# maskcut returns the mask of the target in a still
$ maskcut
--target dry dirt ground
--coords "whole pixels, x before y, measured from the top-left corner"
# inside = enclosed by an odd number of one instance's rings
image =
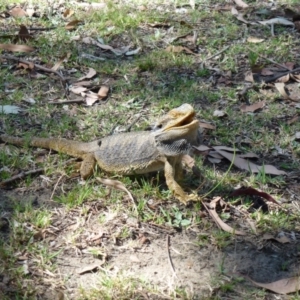
[[[47,245],[52,253],[58,253],[56,257],[56,267],[52,274],[45,274],[37,269],[28,280],[33,281],[38,288],[39,299],[60,299],[62,294],[68,299],[81,299],[80,292],[81,288],[87,290],[97,287],[101,276],[113,278],[120,276],[159,287],[158,291],[148,292],[140,288],[135,292],[136,299],[174,299],[168,295],[174,288],[186,290],[184,296],[178,298],[187,299],[208,299],[215,295],[223,299],[242,299],[246,296],[252,295],[254,300],[257,296],[257,291],[249,281],[242,281],[242,276],[248,276],[259,282],[271,282],[279,279],[293,276],[299,274],[299,236],[294,231],[294,243],[283,245],[276,242],[267,242],[259,241],[255,236],[234,238],[221,248],[213,241],[203,244],[199,240],[199,236],[209,237],[211,231],[215,229],[215,225],[204,219],[202,223],[187,230],[176,231],[171,227],[141,223],[135,218],[109,211],[103,205],[101,200],[84,204],[85,216],[81,214],[82,210],[72,209],[68,211],[53,201],[49,201],[51,194],[51,190],[43,189],[33,192],[29,192],[16,189],[11,191],[1,191],[0,198],[2,214],[1,238],[8,239],[10,234],[6,221],[13,222],[9,217],[11,212],[11,203],[15,201],[31,203],[36,208],[41,206],[50,208],[54,212],[51,226],[45,231],[34,236],[34,240]],[[233,277],[238,278],[235,283],[234,291],[223,289]],[[5,286],[5,281],[10,281],[3,273],[0,278],[2,288],[9,292],[9,284]],[[264,299],[289,299],[284,296],[268,293]],[[119,239],[119,232],[125,229],[129,232],[128,239]],[[105,214],[107,221],[103,224],[99,223],[99,218]],[[94,253],[90,249],[99,249]],[[29,269],[31,263],[29,259]]]

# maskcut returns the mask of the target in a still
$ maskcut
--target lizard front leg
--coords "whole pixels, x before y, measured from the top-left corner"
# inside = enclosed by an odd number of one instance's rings
[[[176,198],[186,205],[188,201],[193,201],[197,200],[197,196],[192,194],[193,195],[188,195],[188,194],[184,192],[180,185],[179,185],[175,179],[178,175],[175,169],[177,164],[176,162],[176,158],[165,158],[164,164],[164,170],[166,181],[168,187],[172,192]]]
[[[81,177],[84,179],[86,179],[92,175],[93,173],[96,162],[96,161],[95,157],[94,152],[92,152],[85,155],[84,154],[83,160],[81,164],[80,171]]]

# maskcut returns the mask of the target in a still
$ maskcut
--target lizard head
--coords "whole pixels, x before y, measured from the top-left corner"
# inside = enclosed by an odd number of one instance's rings
[[[199,144],[200,140],[199,122],[196,118],[196,113],[192,106],[188,104],[184,104],[176,108],[173,109],[157,121],[152,128],[153,134],[158,137],[159,136],[163,136],[172,139],[178,139],[183,138],[187,139],[190,143],[194,145]]]

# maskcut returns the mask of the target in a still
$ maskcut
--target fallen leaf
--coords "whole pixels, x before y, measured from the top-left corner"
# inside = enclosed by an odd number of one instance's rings
[[[35,48],[25,45],[8,44],[0,44],[0,49],[6,50],[14,52],[31,52],[35,50]]]
[[[213,116],[218,117],[223,117],[227,115],[226,112],[219,110],[215,110],[213,114]]]
[[[55,71],[57,71],[60,67],[62,63],[63,63],[65,59],[70,57],[71,53],[69,53],[65,55],[59,59],[51,69]]]
[[[240,108],[242,112],[253,112],[264,107],[266,103],[264,102],[266,101],[260,101],[248,106],[245,104],[243,104]]]
[[[203,206],[205,207],[209,214],[218,226],[223,230],[230,233],[240,235],[246,235],[244,232],[237,230],[234,229],[227,224],[222,221],[215,210],[215,203],[213,204],[202,202]],[[218,198],[222,199],[219,197],[218,197]]]
[[[130,51],[128,51],[124,54],[127,56],[135,55],[138,54],[141,49],[139,46],[138,48]]]
[[[86,96],[85,100],[88,106],[91,106],[92,105],[99,100],[98,94],[95,93],[91,91],[89,91],[86,95]]]
[[[9,11],[9,13],[12,17],[17,18],[23,17],[27,16],[26,12],[20,7],[15,7]]]
[[[237,148],[233,148],[225,146],[214,146],[213,149],[217,150],[215,151],[219,150],[223,150],[233,152],[242,152]]]
[[[0,105],[0,115],[1,113],[6,114],[17,114],[23,110],[20,107],[11,105]]]
[[[269,76],[274,74],[274,72],[267,68],[263,68],[260,73],[261,73],[261,75],[265,76]]]
[[[255,281],[248,277],[245,278],[247,278],[255,285],[272,291],[279,294],[287,294],[295,292],[299,290],[300,288],[300,282],[299,277],[292,277],[279,280],[274,282],[268,283],[260,283]]]
[[[275,85],[276,88],[284,99],[289,100],[295,101],[299,101],[300,99],[298,98],[294,98],[288,95],[285,90],[285,84],[281,82],[276,82]]]
[[[266,240],[275,240],[282,244],[291,243],[291,241],[287,236],[283,235],[282,235],[278,237],[276,237],[270,234],[264,234],[263,239]]]
[[[196,146],[192,147],[200,151],[201,152],[211,150],[211,148],[204,145],[199,145],[201,146]]]
[[[253,76],[252,71],[248,71],[244,74],[245,76],[245,81],[250,82],[254,82],[254,80]]]
[[[300,132],[296,132],[295,135],[295,139],[298,140],[300,139]]]
[[[251,187],[247,187],[247,188],[242,187],[238,189],[237,189],[230,194],[229,197],[239,196],[242,195],[258,196],[263,198],[269,201],[278,205],[280,205],[272,196],[265,192],[262,192],[255,189]]]
[[[233,16],[234,16],[240,21],[247,24],[257,24],[253,22],[250,22],[244,19],[243,15],[239,13],[235,7],[232,7],[231,12]]]
[[[82,22],[81,20],[74,20],[70,22],[66,25],[65,26],[65,27],[67,30],[71,30],[75,28],[75,26],[76,28],[78,24]]]
[[[200,122],[199,123],[199,127],[209,129],[215,130],[216,128],[217,127],[213,125],[208,123]]]
[[[287,74],[283,76],[277,79],[276,78],[276,82],[280,82],[284,83],[288,82],[290,78],[290,74]]]
[[[248,4],[245,3],[241,0],[235,0],[233,1],[237,4],[236,5],[242,8],[246,8],[249,7]]]
[[[221,159],[208,156],[207,158],[209,162],[211,162],[213,164],[217,164],[221,162],[222,160]]]
[[[246,160],[238,156],[228,152],[216,149],[216,147],[212,147],[220,154],[227,159],[237,167],[251,172],[254,173],[258,173],[262,171],[266,174],[279,175],[286,175],[286,172],[279,170],[275,167],[271,165],[266,165],[260,166]]]
[[[289,125],[299,121],[300,119],[299,115],[294,116],[292,119],[291,119],[287,121],[287,125],[288,123]]]
[[[87,88],[80,86],[73,86],[75,87],[70,87],[69,90],[75,94],[79,94],[80,95],[81,93],[86,91],[87,89]]]
[[[102,265],[106,262],[104,260],[103,262],[99,262],[92,264],[89,265],[83,268],[77,269],[76,272],[77,274],[82,275],[82,274],[96,270]]]
[[[294,28],[294,23],[286,19],[281,17],[276,17],[278,18],[273,18],[269,20],[263,21],[259,21],[257,22],[263,25],[282,24],[280,25],[293,26]]]
[[[72,16],[75,12],[71,9],[66,9],[64,13],[63,14],[64,18],[66,19]]]
[[[251,152],[248,153],[239,155],[240,157],[245,158],[258,158],[260,157],[256,154]]]
[[[168,52],[174,53],[178,53],[185,52],[189,54],[196,55],[196,56],[199,55],[195,53],[188,48],[187,47],[179,46],[175,46],[172,45],[168,46],[165,50]]]
[[[260,43],[264,41],[264,39],[250,36],[250,37],[247,38],[247,42],[254,43]]]
[[[100,100],[102,100],[106,98],[107,98],[109,91],[109,87],[104,85],[103,85],[98,92],[98,96]]]
[[[108,179],[104,179],[97,177],[96,179],[103,184],[110,187],[126,192],[129,197],[134,204],[135,202],[135,201],[132,195],[125,186],[122,182],[116,180]]]

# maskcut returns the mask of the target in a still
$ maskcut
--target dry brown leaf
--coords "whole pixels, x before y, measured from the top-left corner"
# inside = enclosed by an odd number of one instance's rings
[[[63,14],[64,18],[66,19],[72,16],[75,12],[71,9],[66,9],[64,13]]]
[[[269,76],[274,74],[274,72],[267,68],[263,68],[260,73],[261,73],[261,75],[265,76]]]
[[[237,230],[234,229],[227,224],[222,221],[215,210],[215,206],[216,204],[215,200],[221,199],[220,197],[213,199],[214,203],[206,203],[202,202],[209,214],[218,226],[223,230],[230,233],[240,235],[246,235],[244,232]]]
[[[220,110],[216,110],[213,112],[213,116],[218,117],[223,117],[227,115],[226,112]]]
[[[80,81],[73,83],[73,86],[84,86],[88,87],[92,85],[93,85],[93,81],[90,81],[86,80],[84,81]]]
[[[208,123],[200,122],[199,121],[199,126],[202,128],[210,129],[215,130],[216,128],[217,127],[213,125]]]
[[[264,41],[264,39],[251,36],[247,38],[247,42],[254,43],[260,43]]]
[[[293,70],[294,69],[295,63],[291,62],[287,62],[282,65],[286,66],[289,70]]]
[[[282,244],[291,243],[291,241],[286,235],[282,235],[278,237],[274,237],[273,235],[269,234],[264,234],[263,239],[266,240],[275,240]]]
[[[299,115],[294,116],[292,119],[291,119],[287,121],[287,125],[288,123],[289,125],[299,121],[300,119]]]
[[[86,99],[85,99],[88,106],[91,106],[92,105],[99,100],[98,94],[95,93],[91,91],[89,91],[86,95]]]
[[[271,195],[265,192],[262,192],[251,187],[245,187],[247,188],[241,187],[232,192],[229,196],[230,197],[238,196],[243,195],[258,196],[263,198],[269,201],[278,205],[280,205]]]
[[[219,146],[214,146],[213,149],[217,150],[215,151],[222,150],[233,152],[242,152],[237,148],[233,148],[225,146],[221,146],[223,145]]]
[[[12,17],[17,18],[23,17],[27,16],[27,13],[20,7],[15,7],[9,11],[9,13]]]
[[[31,52],[35,50],[34,48],[26,45],[22,45],[8,44],[0,44],[0,49],[6,50],[14,52]]]
[[[58,70],[65,59],[70,57],[71,53],[70,52],[66,54],[61,58],[59,59],[51,69],[55,71],[56,71]]]
[[[135,203],[134,199],[132,195],[122,182],[116,180],[108,179],[104,179],[97,177],[96,179],[103,184],[109,187],[110,187],[126,192],[129,197],[133,203]]]
[[[201,152],[211,150],[211,148],[206,146],[207,145],[199,145],[201,146],[196,146],[192,147],[200,151]]]
[[[221,162],[222,160],[221,159],[208,156],[207,158],[209,162],[211,162],[213,164],[217,164]]]
[[[257,154],[250,152],[249,153],[238,155],[242,158],[259,158],[259,156]]]
[[[237,4],[236,5],[242,8],[246,8],[249,7],[248,4],[245,3],[241,0],[235,0],[233,1]]]
[[[169,46],[165,49],[167,52],[176,53],[187,52],[185,53],[191,54],[196,56],[199,55],[195,53],[188,48],[187,47],[179,46],[175,46],[171,45]]]
[[[217,147],[213,147],[216,151],[231,162],[237,167],[241,169],[249,171],[253,173],[258,173],[262,171],[266,174],[279,175],[284,175],[287,173],[286,172],[279,170],[275,167],[271,165],[267,165],[261,166],[257,165],[242,158],[238,155],[237,154],[235,155],[231,153],[221,150],[215,148]]]
[[[89,265],[83,268],[78,269],[76,272],[77,274],[81,275],[85,273],[93,271],[97,269],[102,265],[106,262],[105,261],[100,262],[102,261],[92,264]]]
[[[89,68],[89,70],[86,76],[85,77],[85,78],[90,79],[96,75],[97,73],[93,68]]]
[[[253,74],[252,71],[248,71],[244,74],[245,76],[245,81],[250,82],[254,82]]]
[[[98,96],[100,100],[101,100],[105,99],[108,95],[109,91],[109,87],[104,85],[103,85],[98,92]]]
[[[80,95],[81,93],[86,91],[88,89],[86,88],[81,86],[78,86],[74,87],[70,87],[70,88],[69,90],[75,94],[76,94]]]
[[[231,12],[233,16],[234,16],[240,21],[247,24],[256,24],[252,22],[250,22],[244,19],[243,15],[239,13],[235,7],[232,7]]]
[[[285,84],[281,82],[276,82],[275,85],[276,88],[284,99],[294,101],[300,101],[300,98],[295,98],[288,95],[285,90]]]
[[[276,82],[280,82],[284,83],[288,82],[290,78],[290,74],[287,74],[277,79]]]
[[[70,30],[75,29],[73,28],[77,27],[77,25],[83,21],[80,20],[74,20],[70,22],[66,25],[65,24],[65,29]]]
[[[245,104],[243,104],[240,108],[242,112],[253,112],[264,107],[265,105],[265,101],[260,101],[248,106]]]
[[[300,288],[300,281],[299,277],[294,277],[282,279],[274,282],[268,283],[260,283],[252,280],[251,278],[247,277],[254,285],[267,289],[279,294],[287,294],[295,292],[299,290]]]
[[[300,82],[300,75],[296,74],[290,74],[290,77],[297,82]]]

